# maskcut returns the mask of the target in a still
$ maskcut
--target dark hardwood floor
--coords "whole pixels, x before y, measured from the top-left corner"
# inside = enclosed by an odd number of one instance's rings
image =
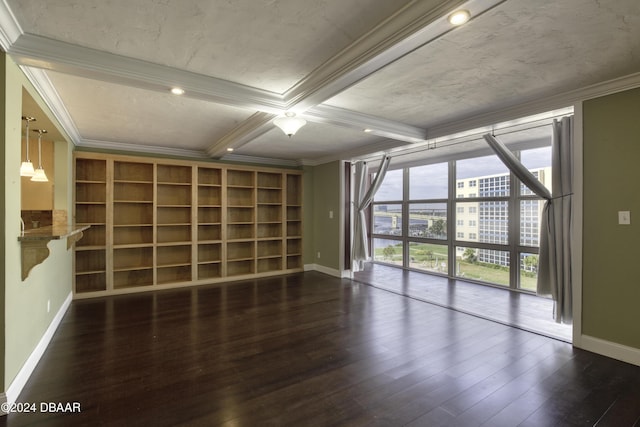
[[[364,271],[355,273],[355,279],[364,283],[396,293],[491,320],[572,343],[572,325],[558,324],[553,318],[554,306],[553,300],[522,292],[513,292],[497,287],[486,286],[440,276],[379,264],[367,263]]]
[[[0,425],[13,426],[368,426],[630,426],[640,424],[640,368],[574,348],[569,344],[345,279],[337,279],[313,271],[288,276],[219,285],[73,302],[43,357],[19,398],[19,402],[80,402],[82,412],[74,414],[47,413],[13,414],[0,418]]]

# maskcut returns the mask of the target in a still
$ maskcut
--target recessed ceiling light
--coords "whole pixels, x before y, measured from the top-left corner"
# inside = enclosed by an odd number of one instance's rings
[[[175,87],[171,88],[171,93],[175,95],[183,95],[185,93],[184,89],[178,87]]]
[[[372,133],[372,129],[367,128],[363,130],[365,131],[364,132],[370,133],[371,131]]]
[[[451,24],[457,26],[461,25],[467,22],[470,18],[470,12],[467,10],[461,9],[463,10],[460,10],[456,11],[449,15],[448,19]]]
[[[226,150],[226,151],[231,152],[235,151],[234,150],[234,148],[230,147],[229,146]]]

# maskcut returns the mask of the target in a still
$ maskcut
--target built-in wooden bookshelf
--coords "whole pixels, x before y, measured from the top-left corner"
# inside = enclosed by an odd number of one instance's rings
[[[197,170],[197,186],[196,195],[197,207],[196,236],[197,246],[196,250],[197,256],[197,266],[195,274],[198,280],[216,279],[222,277],[222,169],[199,166]]]
[[[193,213],[192,209],[193,197],[192,185],[193,166],[179,165],[156,164],[156,171],[157,175],[156,183],[156,284],[164,284],[188,282],[192,280],[192,235]]]
[[[286,173],[286,262],[285,269],[298,269],[303,267],[302,254],[302,176],[298,174]]]
[[[287,169],[255,168],[233,165],[79,152],[75,156],[75,223],[91,225],[75,248],[75,293],[77,298],[215,282],[224,280],[256,277],[302,271],[302,172]]]
[[[285,257],[283,239],[283,221],[285,217],[285,208],[283,196],[284,182],[286,175],[280,173],[258,172],[257,177],[257,246],[256,250],[257,268],[258,273],[266,271],[283,269]]]
[[[154,165],[149,163],[117,160],[113,162],[112,196],[112,222],[107,238],[108,245],[112,250],[106,253],[107,257],[111,255],[112,276],[107,275],[108,282],[114,290],[141,287],[147,287],[153,285],[153,254],[154,244],[153,237],[154,215]]]
[[[250,275],[256,273],[255,263],[256,209],[256,172],[251,170],[226,169],[226,177],[227,208],[226,216],[226,276]]]
[[[106,254],[107,250],[106,233],[108,212],[107,207],[107,161],[103,159],[89,159],[77,158],[75,165],[75,223],[92,226],[84,232],[84,237],[75,244],[75,287],[78,292],[99,292],[107,290],[107,275]]]

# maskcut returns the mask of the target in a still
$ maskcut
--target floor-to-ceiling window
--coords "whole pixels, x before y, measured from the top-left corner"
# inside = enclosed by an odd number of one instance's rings
[[[543,201],[518,181],[490,150],[476,143],[473,150],[446,151],[446,160],[439,160],[437,150],[420,161],[412,160],[408,166],[391,166],[371,206],[373,222],[371,241],[374,261],[422,271],[528,291],[535,291],[539,248],[539,230]],[[520,125],[497,134],[529,170],[547,187],[551,187],[551,119],[526,126]]]
[[[372,240],[373,252],[373,259],[377,261],[404,266],[404,248],[406,240],[403,234],[403,169],[388,171],[383,182],[377,192],[372,206],[373,214]]]
[[[409,168],[405,172],[408,176],[408,200],[407,204],[408,220],[408,266],[420,270],[443,273],[447,273],[449,264],[448,255],[448,163],[444,162]]]

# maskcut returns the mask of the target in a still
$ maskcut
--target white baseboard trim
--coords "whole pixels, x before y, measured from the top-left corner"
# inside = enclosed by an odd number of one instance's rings
[[[335,277],[339,278],[343,278],[342,272],[339,270],[320,265],[316,264],[305,264],[304,267],[304,271],[316,271]]]
[[[577,346],[574,339],[574,346],[628,363],[640,366],[640,349],[623,345],[587,335],[582,335],[579,341],[580,345]]]
[[[46,350],[64,315],[70,306],[72,299],[72,294],[70,292],[37,345],[6,391],[6,401],[10,404],[15,403],[24,386],[25,386],[33,371]]]

